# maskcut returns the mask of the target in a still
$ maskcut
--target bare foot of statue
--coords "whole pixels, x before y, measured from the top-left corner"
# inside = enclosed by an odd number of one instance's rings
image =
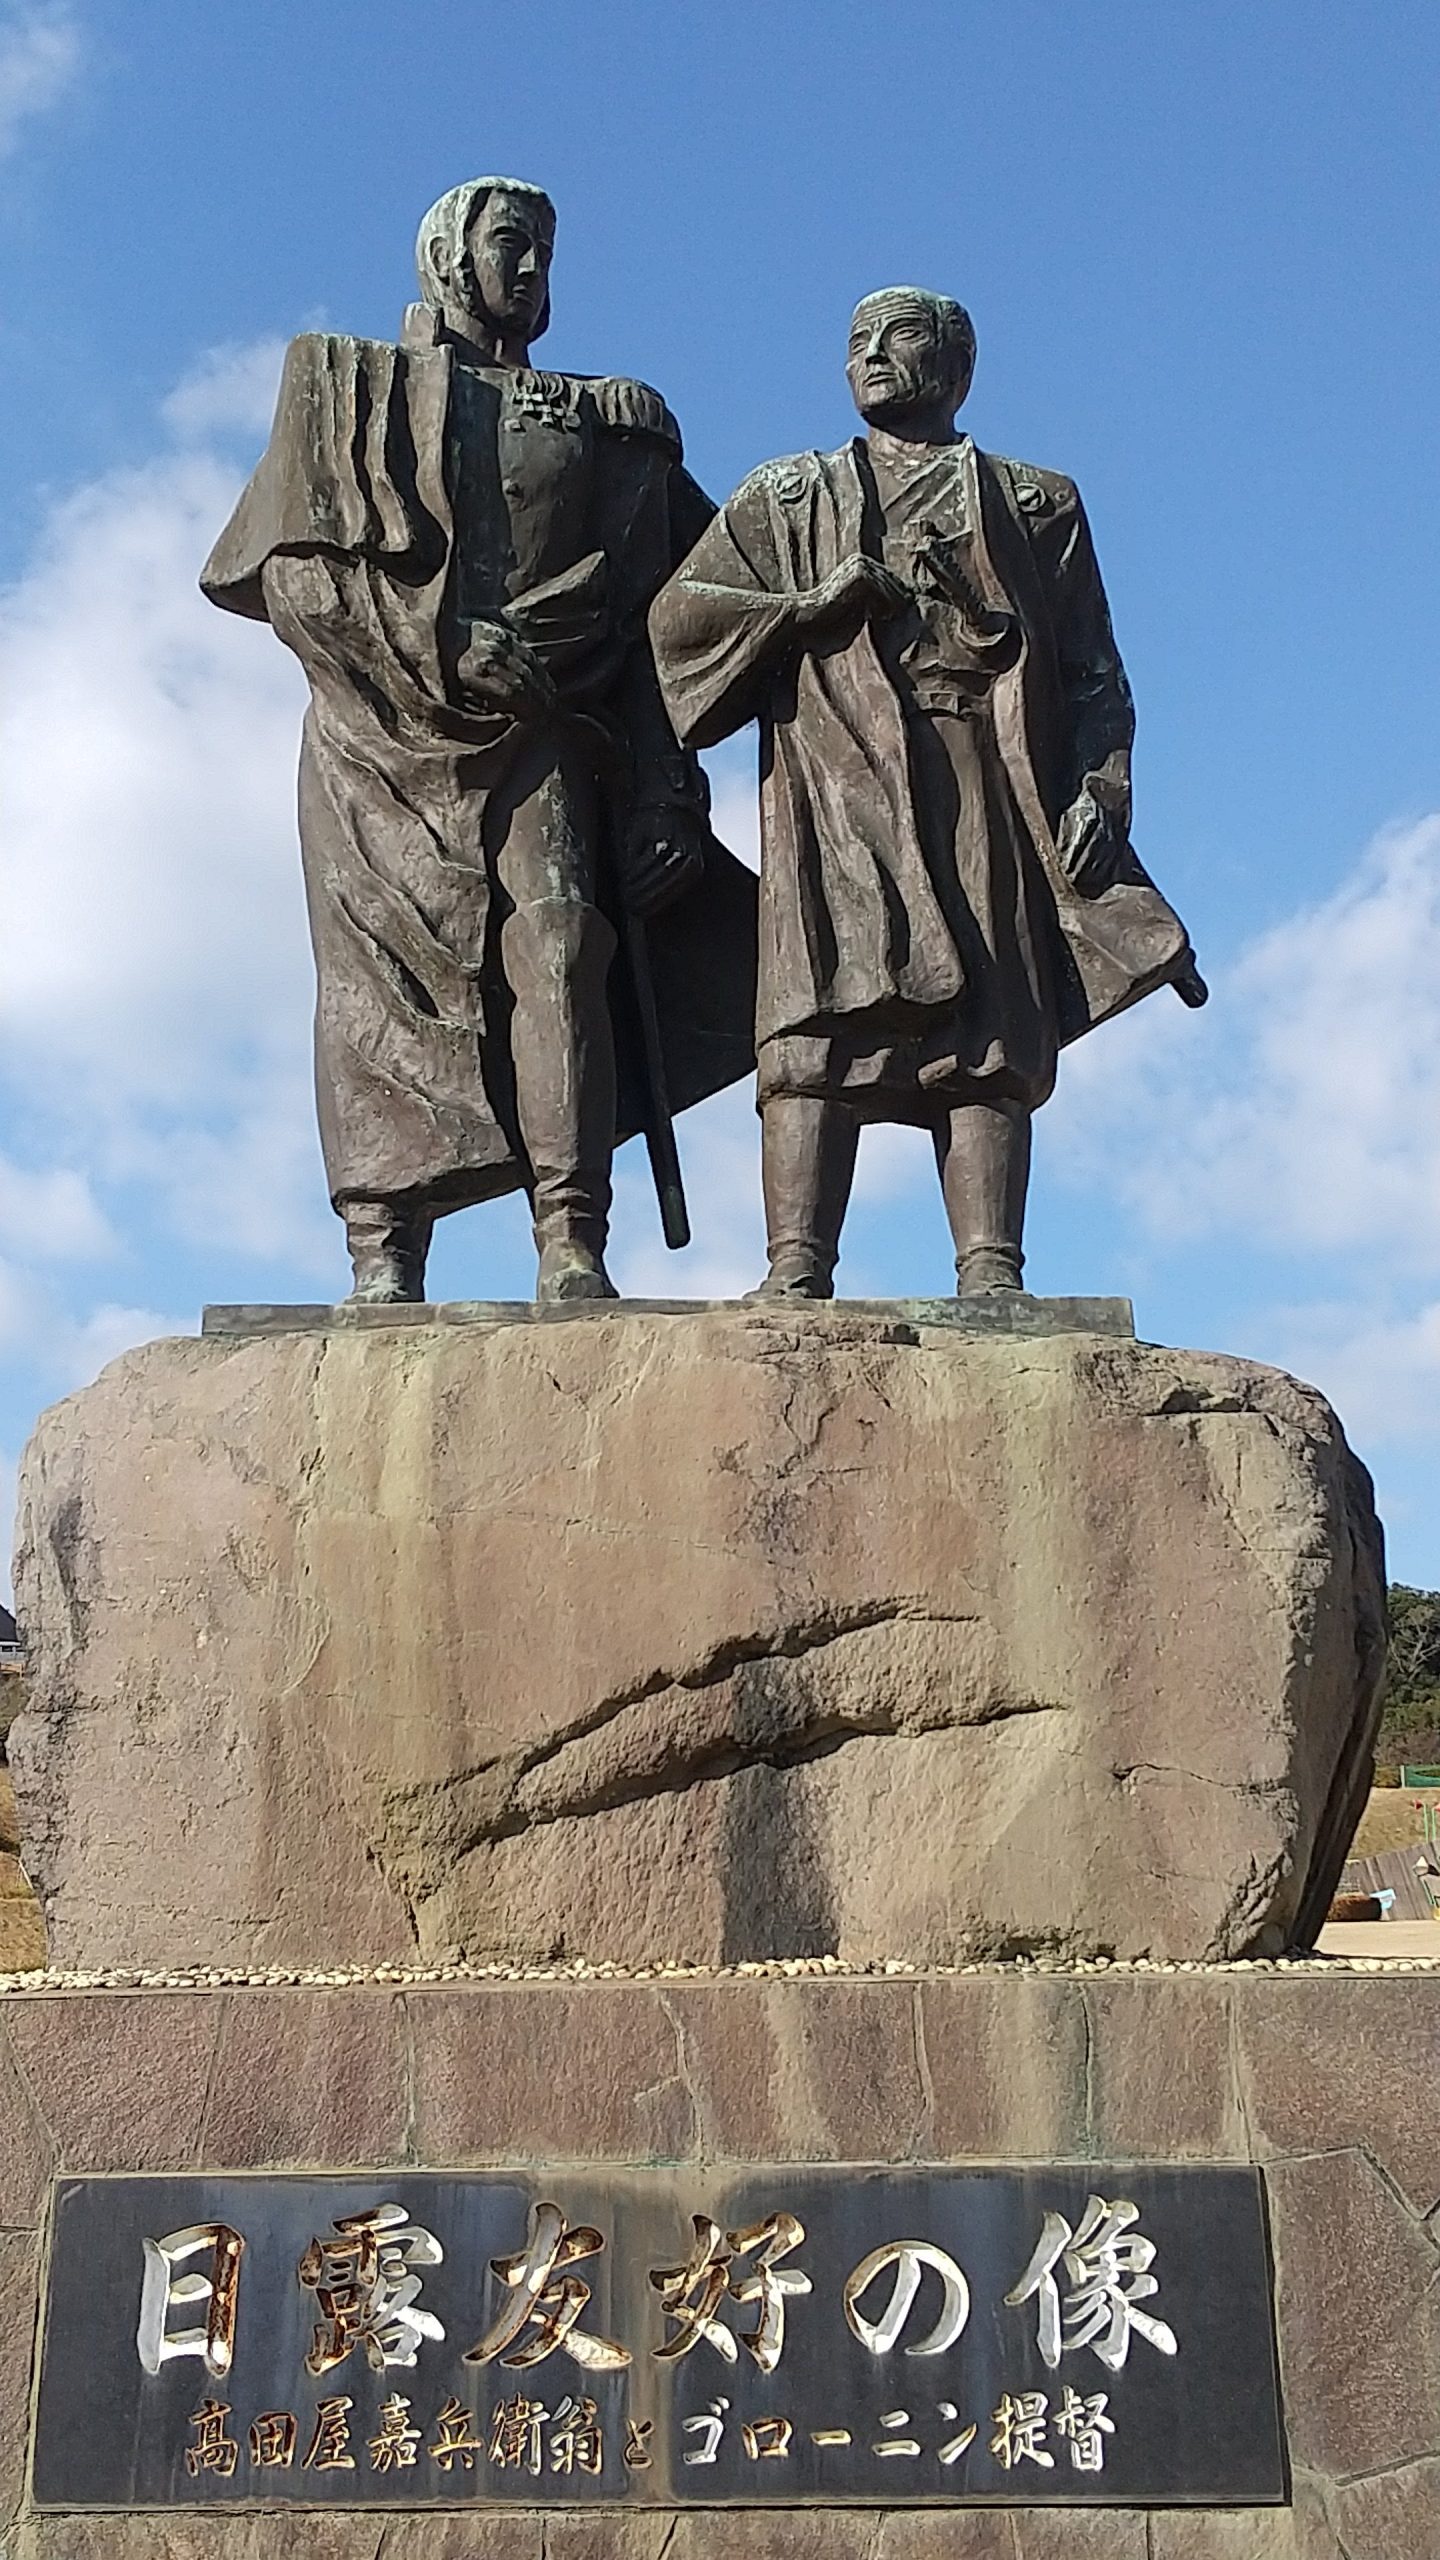
[[[535,1299],[542,1306],[592,1300],[614,1300],[619,1296],[609,1278],[600,1255],[588,1247],[570,1240],[546,1243],[540,1253]]]

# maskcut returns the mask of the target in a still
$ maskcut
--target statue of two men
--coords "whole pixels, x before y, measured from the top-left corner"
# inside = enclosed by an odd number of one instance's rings
[[[492,177],[453,190],[424,218],[417,252],[423,298],[400,345],[310,334],[290,348],[271,443],[204,573],[213,601],[269,621],[306,667],[312,698],[301,759],[300,828],[317,969],[316,1078],[327,1171],[363,1300],[419,1298],[434,1217],[524,1183],[532,1205],[542,1302],[613,1294],[604,1266],[614,1143],[644,1127],[675,1241],[685,1232],[666,1164],[670,1115],[758,1066],[770,1266],[764,1294],[828,1297],[862,1122],[904,1120],[932,1129],[963,1292],[1019,1289],[1031,1113],[1051,1092],[1059,1047],[1164,983],[1203,1002],[1188,938],[1128,844],[1131,705],[1079,496],[1061,476],[982,454],[954,425],[974,367],[974,332],[957,303],[906,287],[868,297],[851,326],[849,378],[868,433],[835,452],[765,464],[718,514],[684,469],[678,430],[659,396],[640,383],[535,372],[528,351],[546,323],[554,208],[537,187]],[[762,855],[757,941],[754,882],[712,836],[698,752],[755,718],[761,729]]]

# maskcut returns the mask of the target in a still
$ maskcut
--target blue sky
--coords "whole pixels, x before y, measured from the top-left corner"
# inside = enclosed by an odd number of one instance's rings
[[[906,278],[958,293],[975,314],[981,356],[967,421],[982,444],[1074,473],[1086,495],[1138,704],[1137,842],[1192,927],[1216,1000],[1194,1017],[1165,995],[1075,1051],[1039,1129],[1028,1276],[1038,1290],[1130,1291],[1145,1335],[1276,1360],[1325,1386],[1377,1475],[1398,1575],[1440,1585],[1440,508],[1437,504],[1440,12],[1401,0],[1006,0],[603,0],[407,0],[0,0],[0,256],[3,260],[0,573],[0,1469],[11,1468],[35,1411],[134,1338],[193,1326],[204,1299],[336,1296],[345,1274],[310,1131],[306,1054],[309,983],[290,804],[301,689],[269,635],[208,612],[192,582],[264,429],[280,345],[304,325],[390,335],[412,290],[410,248],[420,212],[458,177],[499,168],[545,182],[561,216],[547,363],[656,381],[683,421],[692,467],[718,497],[762,457],[849,433],[843,338],[858,294]],[[760,1261],[753,1115],[739,1094],[682,1126],[699,1238],[689,1257],[664,1256],[639,1166],[622,1169],[615,1265],[630,1288],[700,1294],[748,1285]],[[948,1249],[923,1148],[880,1135],[868,1143],[840,1284],[855,1292],[944,1290]],[[511,1206],[449,1222],[433,1261],[436,1295],[522,1294],[530,1284],[522,1216]],[[754,832],[749,747],[716,763],[717,802],[738,843]]]

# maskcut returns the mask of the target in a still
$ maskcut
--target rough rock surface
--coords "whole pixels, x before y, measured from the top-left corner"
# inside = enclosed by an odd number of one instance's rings
[[[984,1340],[839,1306],[792,1313],[739,1307],[678,1319],[610,1311],[596,1321],[167,1341],[130,1354],[43,1419],[23,1466],[17,1597],[31,1652],[31,1699],[10,1740],[24,1843],[56,1964],[349,1962],[437,1955],[712,1960],[822,1953],[935,1960],[1029,1949],[1195,1959],[1271,1951],[1319,1926],[1368,1785],[1382,1645],[1382,1559],[1368,1482],[1322,1398],[1279,1373],[1235,1360],[1088,1336]]]

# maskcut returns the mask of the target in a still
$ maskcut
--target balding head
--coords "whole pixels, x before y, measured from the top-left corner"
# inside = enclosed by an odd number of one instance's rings
[[[868,295],[857,306],[851,323],[847,371],[856,405],[868,423],[887,426],[918,411],[953,418],[968,392],[975,362],[976,340],[970,316],[956,300],[912,286],[893,286]]]

